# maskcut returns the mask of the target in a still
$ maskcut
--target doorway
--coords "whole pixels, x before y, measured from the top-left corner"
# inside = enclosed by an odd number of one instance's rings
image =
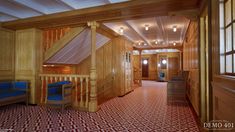
[[[143,59],[142,60],[142,77],[148,78],[149,76],[149,59],[145,58]]]

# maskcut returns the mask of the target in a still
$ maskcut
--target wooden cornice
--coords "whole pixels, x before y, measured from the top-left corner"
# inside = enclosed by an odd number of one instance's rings
[[[2,27],[15,30],[29,28],[47,28],[51,27],[72,26],[84,26],[89,21],[96,21],[101,22],[122,20],[126,20],[140,18],[168,15],[168,12],[180,11],[184,10],[197,9],[198,7],[198,0],[134,0],[126,2],[104,5],[96,7],[87,8],[69,11],[65,12],[46,15],[29,18],[23,19],[7,22],[2,23]]]
[[[163,49],[176,49],[180,51],[182,51],[183,47],[181,46],[169,46],[165,47],[156,47],[142,48],[137,48],[135,47],[132,49],[137,50],[150,50]]]

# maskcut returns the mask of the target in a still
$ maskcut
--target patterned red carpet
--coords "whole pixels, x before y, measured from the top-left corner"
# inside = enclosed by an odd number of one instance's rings
[[[6,129],[10,129],[14,131],[30,131],[28,132],[37,131],[82,131],[117,131],[126,132],[124,131],[144,132],[148,131],[151,132],[155,131],[164,132],[172,132],[181,131],[195,132],[200,131],[198,127],[193,114],[190,107],[187,102],[181,103],[179,104],[175,102],[167,105],[166,94],[166,83],[160,83],[149,81],[143,81],[143,87],[135,89],[133,92],[123,97],[118,97],[111,100],[101,105],[101,109],[97,113],[80,112],[75,110],[69,109],[66,110],[62,113],[59,109],[48,108],[37,106],[27,106],[19,104],[5,106],[0,108],[0,131]]]

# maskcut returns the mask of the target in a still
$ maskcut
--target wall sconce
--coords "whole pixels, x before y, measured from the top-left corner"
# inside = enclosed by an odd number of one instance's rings
[[[167,62],[164,58],[162,61],[162,65],[163,63],[165,65]]]
[[[158,65],[156,66],[160,67],[162,65],[158,63]]]
[[[174,42],[173,45],[176,46],[176,42]]]
[[[143,64],[146,65],[148,64],[148,60],[143,60]]]

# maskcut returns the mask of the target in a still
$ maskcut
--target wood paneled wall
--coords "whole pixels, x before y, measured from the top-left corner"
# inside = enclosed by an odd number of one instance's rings
[[[70,29],[69,27],[65,27],[61,28],[47,29],[43,30],[42,34],[43,32],[43,50],[44,52],[51,47],[52,47],[53,44],[58,40],[64,36]]]
[[[101,103],[113,97],[118,96],[124,95],[128,90],[126,90],[125,85],[125,67],[124,69],[125,61],[125,52],[128,51],[132,51],[131,42],[122,37],[118,37],[113,39],[100,48],[96,51],[96,56],[97,78],[98,98],[98,102]],[[90,74],[90,57],[88,57],[78,65],[77,64],[76,73],[81,74]],[[130,88],[129,91],[131,90]]]
[[[0,80],[10,80],[14,79],[14,70],[15,46],[15,35],[14,31],[4,29],[0,27],[0,60]]]
[[[15,79],[18,80],[29,80],[30,82],[30,96],[29,100],[31,104],[36,104],[40,92],[39,91],[40,86],[39,76],[38,76],[42,69],[42,34],[41,30],[35,29],[27,29],[25,30],[20,30],[16,31],[16,41],[15,46],[17,50],[16,49],[15,55],[16,53],[15,62]]]
[[[212,82],[212,88],[213,112],[212,110],[209,112],[213,113],[213,117],[211,117],[215,120],[225,120],[232,123],[235,123],[235,112],[234,114],[235,108],[235,81],[234,76],[230,76],[222,75],[220,73],[220,60],[219,56],[220,50],[219,52],[220,46],[220,40],[219,35],[220,31],[219,26],[219,7],[218,5],[220,1],[218,0],[212,0],[210,4],[211,4],[211,32],[210,37],[211,35],[212,55],[212,65],[212,77],[213,75]],[[222,38],[220,39],[224,39],[226,38]],[[230,131],[234,131],[234,129]]]
[[[145,78],[147,77],[145,77],[141,79],[150,80],[157,80],[158,78],[158,73],[159,71],[163,71],[165,74],[166,81],[170,79],[171,77],[175,75],[174,72],[167,72],[170,70],[168,66],[167,65],[167,69],[163,70],[159,68],[158,68],[157,64],[160,63],[160,56],[166,56],[166,58],[177,58],[178,64],[180,63],[180,55],[178,54],[181,54],[177,52],[171,53],[171,52],[169,53],[164,53],[152,54],[148,54],[142,55],[142,59],[147,58],[148,58],[149,62],[149,74],[148,72],[149,77]],[[137,77],[139,66],[139,55],[135,55],[133,56],[134,60],[133,62],[134,72],[134,77]],[[177,71],[177,74],[180,69],[177,69],[176,73]],[[134,78],[135,81],[136,78]]]
[[[44,65],[43,68],[43,74],[75,74],[76,72],[75,68],[76,68],[75,66],[65,65]]]
[[[200,112],[199,105],[200,98],[199,79],[199,63],[198,52],[199,54],[198,47],[199,36],[198,29],[198,22],[196,21],[191,21],[190,25],[189,25],[185,40],[183,44],[183,70],[189,71],[189,77],[187,89],[187,94],[193,106],[195,111],[196,111],[197,115],[199,115],[199,110]]]

